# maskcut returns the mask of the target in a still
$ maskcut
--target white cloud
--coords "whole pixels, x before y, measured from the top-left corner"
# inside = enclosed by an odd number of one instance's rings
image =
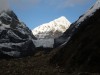
[[[71,7],[78,5],[80,5],[84,4],[90,0],[45,0],[43,1],[49,5],[58,7],[62,8]]]
[[[30,7],[32,6],[41,4],[42,6],[43,4],[47,5],[47,8],[49,6],[60,7],[64,8],[67,7],[71,7],[77,5],[81,5],[89,1],[90,0],[8,0],[12,2],[17,6],[25,8]]]
[[[0,11],[7,9],[9,9],[10,4],[12,4],[18,7],[19,8],[25,9],[33,7],[35,5],[47,5],[47,7],[50,6],[54,7],[58,7],[62,8],[71,7],[77,5],[79,5],[80,3],[80,5],[85,3],[89,1],[90,0],[0,0]]]
[[[18,8],[23,9],[27,9],[34,6],[35,5],[39,3],[39,0],[8,0],[12,3],[9,4],[12,4]]]
[[[9,9],[9,5],[7,1],[8,0],[0,0],[0,11],[4,10]]]
[[[87,0],[64,0],[63,5],[62,3],[62,7],[72,7],[77,5],[81,5],[89,1]]]
[[[38,3],[40,3],[38,2],[42,0],[0,0],[0,12],[7,9],[10,9],[10,5],[11,7],[12,5],[18,7],[16,8],[27,9],[37,4]]]

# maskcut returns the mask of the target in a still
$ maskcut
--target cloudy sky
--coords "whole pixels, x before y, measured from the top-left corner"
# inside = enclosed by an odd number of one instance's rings
[[[79,16],[83,14],[85,12],[94,4],[96,0],[0,0],[0,11],[7,9],[11,9],[16,13],[20,20],[24,22],[30,29],[34,29],[33,28],[44,23],[46,23],[62,16],[64,16],[71,22],[73,22],[77,20]]]

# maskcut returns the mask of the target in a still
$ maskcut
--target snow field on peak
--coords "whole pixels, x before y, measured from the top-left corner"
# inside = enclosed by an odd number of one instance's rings
[[[55,19],[55,20],[48,23],[43,24],[35,28],[35,29],[32,30],[34,36],[35,35],[37,38],[45,38],[45,36],[55,36],[55,34],[56,32],[61,32],[61,33],[64,33],[68,29],[71,23],[63,16],[57,19]],[[50,34],[50,33],[52,33]],[[52,34],[52,35],[51,35]],[[58,36],[57,37],[58,37]]]

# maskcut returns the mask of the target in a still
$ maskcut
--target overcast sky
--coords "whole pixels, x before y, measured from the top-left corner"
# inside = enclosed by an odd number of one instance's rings
[[[83,14],[85,12],[94,4],[96,0],[0,0],[0,11],[4,10],[9,9],[13,10],[17,15],[21,21],[23,21],[30,29],[34,29],[33,28],[44,23],[46,23],[62,16],[64,16],[71,22],[73,22],[77,20],[79,16]]]

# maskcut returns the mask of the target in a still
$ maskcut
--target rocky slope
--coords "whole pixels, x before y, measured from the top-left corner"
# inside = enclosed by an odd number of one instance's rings
[[[64,34],[61,38],[65,38],[67,40],[65,44],[65,45],[62,46],[56,54],[52,57],[51,62],[54,63],[58,64],[59,65],[65,67],[66,71],[69,72],[89,72],[100,73],[100,0],[96,0],[98,1],[94,4],[94,6],[92,7],[83,15],[74,23],[70,26],[70,27]],[[91,74],[87,74],[85,75],[89,75]],[[66,37],[66,38],[64,37],[65,35]],[[86,74],[81,74],[84,75]]]
[[[56,38],[62,35],[69,27],[71,23],[63,16],[59,18],[54,20],[55,21],[48,22],[50,23],[46,23],[44,24],[39,26],[32,30],[34,36],[38,38],[46,38],[44,39],[52,38]]]
[[[0,55],[1,59],[3,57],[10,57],[8,56],[15,57],[20,57],[33,54],[34,50],[35,52],[34,48],[35,48],[33,43],[32,40],[32,39],[36,39],[33,35],[31,31],[24,23],[20,22],[14,12],[10,10],[5,10],[7,11],[2,11],[0,14]]]

